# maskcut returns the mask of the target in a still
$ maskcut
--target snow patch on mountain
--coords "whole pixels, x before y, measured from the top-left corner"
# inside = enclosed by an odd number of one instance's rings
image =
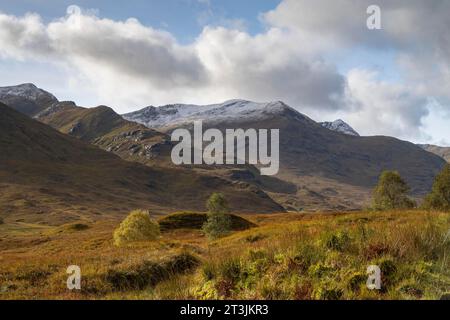
[[[348,135],[355,136],[360,136],[351,126],[342,120],[340,119],[339,119],[332,122],[321,122],[320,124],[324,127],[330,130]]]
[[[175,104],[158,107],[150,106],[138,111],[122,115],[127,120],[139,123],[151,128],[156,128],[169,126],[173,126],[200,121],[207,123],[229,122],[238,123],[242,121],[255,120],[262,120],[275,115],[281,114],[287,110],[291,110],[297,112],[282,102],[279,101],[267,103],[260,103],[243,100],[230,100],[220,104],[204,105]]]
[[[41,99],[53,100],[54,102],[58,102],[57,98],[48,92],[41,89],[30,83],[14,86],[0,87],[0,96],[11,96],[20,97],[32,101],[37,101]]]

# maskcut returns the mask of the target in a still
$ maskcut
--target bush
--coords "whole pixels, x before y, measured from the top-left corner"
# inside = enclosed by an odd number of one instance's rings
[[[407,194],[410,190],[407,184],[402,178],[398,172],[390,171],[384,171],[381,175],[378,183],[373,193],[373,208],[377,210],[404,209],[409,209],[415,207],[415,202],[408,197]]]
[[[160,228],[162,232],[171,230],[182,229],[187,229],[200,230],[207,221],[208,219],[208,215],[204,213],[184,212],[180,212],[178,213],[174,213],[163,217],[158,221]],[[231,229],[234,231],[241,231],[256,227],[255,224],[239,216],[230,214],[226,216],[228,216],[231,221]]]
[[[431,193],[427,196],[424,203],[424,207],[427,209],[438,210],[449,212],[450,210],[450,164],[446,164],[443,170],[439,173],[435,179]]]
[[[114,232],[114,241],[115,245],[120,246],[131,242],[156,240],[160,234],[159,225],[154,221],[150,217],[149,213],[141,210],[137,210],[130,213],[129,215],[120,225]]]
[[[349,245],[351,242],[351,240],[347,232],[340,231],[339,233],[333,234],[328,235],[328,236],[325,242],[326,247],[330,249],[338,251],[342,251],[346,249]]]
[[[214,239],[224,236],[231,231],[231,221],[228,215],[229,211],[227,202],[223,195],[218,193],[214,193],[207,202],[208,216],[208,220],[203,226],[203,231],[207,234],[209,238]]]

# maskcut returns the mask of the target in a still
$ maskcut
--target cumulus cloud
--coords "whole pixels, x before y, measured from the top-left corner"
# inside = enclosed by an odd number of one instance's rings
[[[405,85],[386,82],[378,79],[378,74],[372,71],[359,69],[354,69],[349,72],[348,77],[348,84],[346,96],[348,105],[351,106],[351,110],[345,114],[345,118],[363,135],[389,135],[407,139],[413,138],[420,140],[429,138],[423,130],[423,119],[429,115],[429,101],[426,97],[416,94],[414,89]]]
[[[145,26],[135,19],[120,21],[99,18],[93,14],[72,8],[67,16],[45,25],[37,14],[17,17],[0,14],[0,41],[5,44],[0,50],[3,56],[25,59],[41,59],[60,63],[70,70],[75,82],[89,81],[98,92],[102,102],[119,107],[123,111],[149,104],[171,103],[175,100],[183,102],[209,103],[238,97],[256,100],[285,100],[291,104],[314,108],[334,109],[339,107],[339,98],[344,94],[345,80],[334,67],[307,51],[308,43],[298,43],[293,35],[275,28],[257,36],[251,36],[243,31],[221,27],[206,27],[196,41],[189,45],[180,45],[170,33]]]
[[[170,33],[147,26],[132,18],[122,21],[100,18],[94,12],[72,7],[64,17],[45,24],[36,13],[18,17],[0,13],[0,58],[51,63],[65,72],[73,89],[88,92],[99,103],[110,105],[120,112],[127,112],[144,106],[178,102],[191,103],[211,103],[236,98],[241,98],[259,101],[282,100],[319,120],[334,114],[342,116],[364,134],[389,134],[404,138],[413,137],[426,141],[430,118],[430,98],[434,99],[442,111],[448,109],[450,98],[450,2],[439,0],[377,0],[382,12],[382,30],[370,31],[366,28],[367,7],[374,2],[370,0],[284,0],[273,10],[262,15],[267,30],[256,35],[249,35],[240,23],[217,22],[205,27],[193,43],[185,45],[178,42]],[[402,83],[385,81],[364,66],[359,66],[347,74],[338,73],[338,62],[329,56],[351,56],[356,48],[362,48],[375,52],[393,52]],[[197,0],[208,6],[209,1]]]
[[[449,75],[450,55],[450,15],[450,1],[434,0],[425,1],[421,0],[379,0],[375,2],[371,0],[336,0],[332,1],[322,0],[309,1],[305,0],[284,0],[273,10],[263,15],[264,19],[270,25],[295,31],[314,42],[317,42],[316,47],[322,45],[324,50],[351,50],[356,47],[365,47],[374,50],[384,50],[397,51],[399,55],[399,66],[403,66],[404,76],[415,83],[424,94],[441,94],[450,97],[450,79]],[[366,26],[367,15],[366,10],[372,3],[377,5],[381,8],[382,30],[369,30]]]

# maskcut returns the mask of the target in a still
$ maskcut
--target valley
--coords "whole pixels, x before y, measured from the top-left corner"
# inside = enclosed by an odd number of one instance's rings
[[[314,121],[282,102],[260,103],[238,100],[205,107],[176,105],[145,109],[132,115],[119,115],[107,106],[89,108],[79,107],[73,102],[60,102],[52,95],[31,85],[24,85],[17,88],[0,89],[0,100],[11,104],[0,103],[0,299],[283,299],[293,300],[386,299],[439,299],[447,297],[450,286],[449,241],[450,217],[448,213],[423,209],[375,211],[370,209],[373,189],[382,170],[397,170],[411,187],[410,195],[420,202],[430,190],[435,176],[446,165],[443,158],[409,142],[383,136],[361,137],[340,121],[325,125]],[[202,118],[204,130],[215,129],[223,135],[227,129],[279,130],[280,170],[276,176],[260,175],[261,164],[193,164],[175,165],[170,156],[175,144],[169,136],[178,128],[192,135],[196,131],[192,121]],[[139,241],[123,246],[115,245],[113,233],[130,211],[145,209],[158,224],[161,234],[151,241]],[[231,230],[221,239],[209,239],[202,228],[208,219],[205,202],[215,192],[222,194],[229,203]],[[366,288],[367,267],[374,264],[381,265],[383,290],[373,291]],[[67,290],[67,267],[74,265],[81,268],[81,290]]]

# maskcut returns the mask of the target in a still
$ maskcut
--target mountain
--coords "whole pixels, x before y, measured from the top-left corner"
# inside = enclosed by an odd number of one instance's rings
[[[85,108],[77,106],[72,102],[62,102],[53,105],[39,113],[34,118],[62,132],[98,146],[103,149],[117,154],[127,160],[136,161],[144,163],[153,163],[156,158],[158,158],[160,165],[163,160],[168,163],[172,144],[171,146],[170,138],[167,135],[136,123],[125,120],[110,108],[105,106],[101,106],[93,108]]]
[[[281,113],[286,109],[291,109],[282,102],[259,103],[243,100],[232,100],[219,104],[214,104],[205,106],[176,104],[157,107],[150,106],[138,111],[122,115],[124,119],[142,124],[150,128],[161,128],[174,127],[193,122],[197,120],[201,120],[206,124],[212,125],[226,122],[229,123],[239,123],[251,118],[255,121],[265,119]]]
[[[320,124],[324,127],[330,130],[349,135],[356,136],[360,136],[351,126],[342,120],[340,119],[339,119],[332,122],[321,122]]]
[[[21,85],[5,87],[0,87],[0,102],[5,104],[20,112],[32,117],[46,108],[58,102],[57,98],[48,92],[38,88],[33,84],[21,84]]]
[[[159,107],[148,107],[121,117],[108,107],[82,108],[71,102],[60,102],[49,105],[34,117],[58,130],[117,154],[123,159],[142,163],[156,170],[184,170],[193,175],[252,191],[275,201],[288,210],[298,211],[307,210],[350,210],[364,207],[369,204],[372,190],[382,170],[398,170],[411,186],[413,195],[419,198],[430,190],[434,177],[444,164],[442,159],[411,143],[388,137],[362,137],[344,134],[326,128],[282,102],[258,103],[242,100],[232,100],[224,103],[204,106],[175,104]],[[176,128],[182,127],[192,129],[193,120],[203,120],[204,129],[217,128],[222,130],[235,128],[280,129],[280,173],[275,177],[262,177],[255,166],[210,166],[204,165],[175,167],[170,160],[170,152],[173,146],[168,135]]]
[[[182,168],[164,168],[145,166],[138,163],[123,160],[112,153],[104,151],[79,139],[63,134],[0,103],[0,217],[7,220],[22,221],[33,223],[59,224],[81,219],[92,220],[125,215],[132,209],[141,208],[149,209],[155,214],[181,210],[204,210],[204,204],[209,195],[215,191],[224,193],[230,202],[230,206],[237,212],[275,212],[283,209],[263,192],[245,184],[237,184],[220,178],[201,174]]]
[[[398,170],[411,187],[413,195],[420,197],[429,192],[434,178],[445,163],[441,158],[431,154],[411,143],[385,136],[363,137],[342,134],[328,129],[281,102],[275,102],[263,104],[240,100],[234,100],[220,104],[204,106],[182,105],[171,105],[158,108],[150,107],[124,116],[124,118],[141,123],[167,133],[178,127],[192,128],[192,120],[204,120],[204,130],[213,127],[223,130],[236,128],[249,129],[280,129],[280,172],[275,178],[296,187],[281,191],[276,189],[266,190],[272,198],[283,204],[288,210],[317,210],[328,209],[337,210],[361,208],[368,205],[372,191],[382,170]]]
[[[450,162],[450,147],[442,147],[434,145],[426,144],[419,144],[418,146],[429,152],[433,153],[441,157],[447,161],[448,162]]]

